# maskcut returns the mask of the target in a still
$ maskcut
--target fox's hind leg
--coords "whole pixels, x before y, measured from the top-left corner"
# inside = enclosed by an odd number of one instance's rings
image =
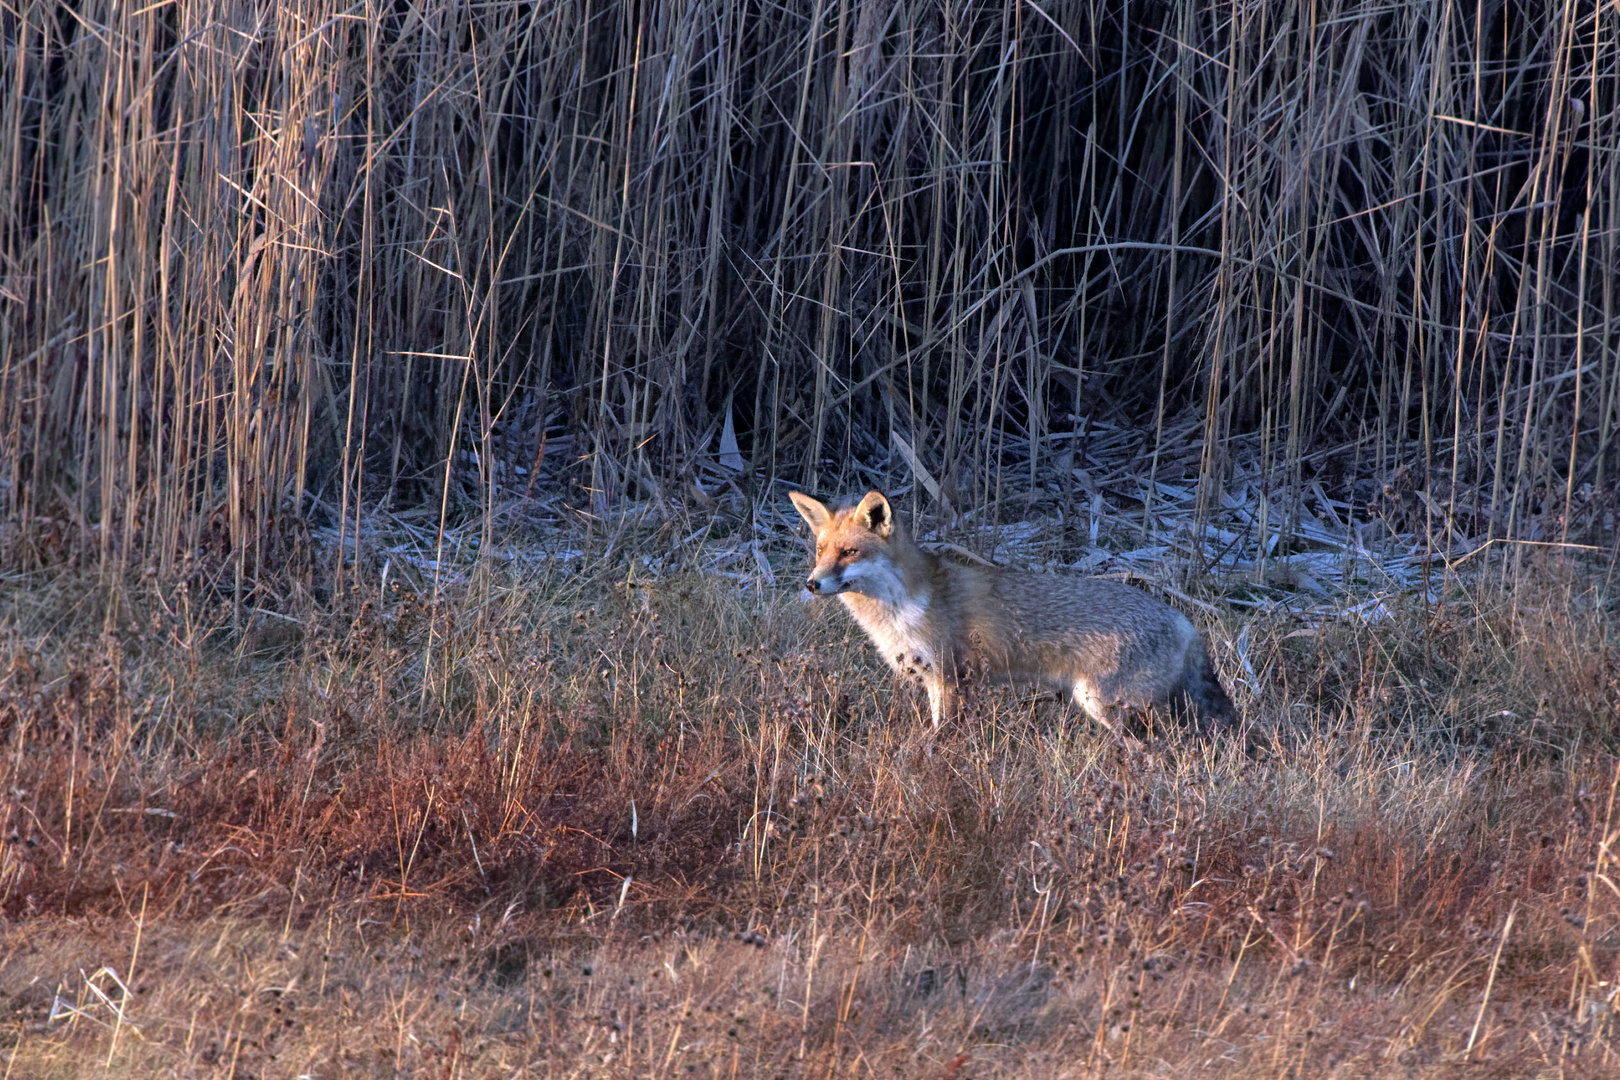
[[[1109,731],[1118,734],[1113,719],[1117,709],[1117,702],[1106,700],[1095,684],[1082,679],[1075,682],[1071,694],[1073,702],[1095,721]]]
[[[1077,681],[1072,690],[1072,699],[1077,706],[1094,719],[1102,720],[1104,716],[1104,711],[1095,686],[1085,681]]]

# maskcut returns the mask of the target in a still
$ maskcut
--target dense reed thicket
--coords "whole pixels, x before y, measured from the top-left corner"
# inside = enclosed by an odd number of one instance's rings
[[[6,87],[0,100],[0,489],[14,530],[76,531],[104,565],[159,568],[212,543],[249,576],[290,511],[315,508],[328,522],[378,505],[472,514],[563,479],[597,507],[682,497],[699,458],[822,487],[846,479],[851,461],[921,479],[929,504],[967,506],[1063,467],[1064,436],[1102,415],[1162,434],[1173,419],[1201,446],[1202,505],[1210,505],[1238,455],[1284,492],[1334,448],[1348,448],[1364,474],[1445,475],[1495,536],[1612,484],[1617,417],[1615,255],[1620,184],[1620,7],[1595,3],[1108,0],[673,2],[289,3],[24,3],[0,11]]]

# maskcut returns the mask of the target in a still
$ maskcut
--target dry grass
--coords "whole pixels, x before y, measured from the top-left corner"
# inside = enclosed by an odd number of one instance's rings
[[[1571,564],[1539,561],[1514,590],[1459,588],[1432,609],[1389,602],[1378,625],[1347,614],[1310,627],[1281,611],[1210,623],[1219,658],[1263,750],[1168,736],[1122,744],[1047,701],[988,695],[959,726],[934,734],[911,697],[893,692],[841,615],[750,582],[596,556],[536,570],[483,571],[433,604],[409,584],[227,647],[228,597],[196,619],[223,629],[191,640],[143,585],[124,593],[114,633],[68,638],[51,590],[14,591],[0,689],[3,1050],[12,1075],[287,1075],[824,1076],[853,1071],[915,1076],[1368,1075],[1612,1075],[1620,916],[1608,840],[1619,823],[1611,721],[1620,698],[1611,601]]]

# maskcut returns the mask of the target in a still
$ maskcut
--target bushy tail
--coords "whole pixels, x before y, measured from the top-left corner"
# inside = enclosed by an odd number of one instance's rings
[[[1239,717],[1235,706],[1215,675],[1207,649],[1202,641],[1196,641],[1187,650],[1184,677],[1184,685],[1188,700],[1197,718],[1200,727],[1206,730],[1230,729],[1237,726]]]

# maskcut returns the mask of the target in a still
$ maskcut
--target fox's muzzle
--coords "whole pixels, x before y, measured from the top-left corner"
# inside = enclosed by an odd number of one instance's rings
[[[806,588],[813,595],[832,595],[838,593],[842,583],[838,576],[832,575],[819,575],[812,573],[806,581]]]

